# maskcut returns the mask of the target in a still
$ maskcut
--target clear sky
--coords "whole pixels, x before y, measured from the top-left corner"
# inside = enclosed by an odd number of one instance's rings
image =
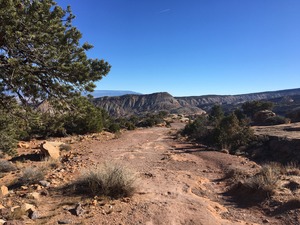
[[[149,93],[166,91],[175,96],[185,96],[211,94],[236,94],[296,88],[300,88],[300,0],[154,0],[57,0],[60,6],[70,5],[76,17],[73,24],[83,33],[82,42],[87,41],[95,46],[88,53],[89,57],[107,60],[112,66],[111,72],[107,76],[97,83],[97,90],[129,90],[144,93]]]

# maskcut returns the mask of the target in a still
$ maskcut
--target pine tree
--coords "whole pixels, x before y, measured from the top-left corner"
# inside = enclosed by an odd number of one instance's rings
[[[49,98],[61,99],[76,95],[83,91],[92,91],[95,87],[94,82],[99,80],[108,73],[110,69],[110,65],[103,60],[95,59],[89,59],[85,52],[93,47],[89,43],[80,44],[80,40],[82,36],[79,30],[72,26],[72,21],[74,17],[69,6],[65,11],[52,0],[0,0],[0,96],[1,100],[7,97],[7,93],[14,93],[24,105]]]

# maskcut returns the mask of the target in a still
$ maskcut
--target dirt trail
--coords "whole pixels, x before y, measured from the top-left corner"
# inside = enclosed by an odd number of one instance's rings
[[[247,160],[239,157],[228,155],[222,153],[202,151],[198,149],[193,149],[193,146],[180,143],[172,139],[170,128],[152,128],[148,129],[137,130],[124,133],[119,139],[112,140],[99,144],[93,141],[87,147],[91,151],[90,155],[84,156],[88,159],[91,160],[96,164],[111,161],[123,164],[138,173],[138,192],[126,205],[121,202],[114,202],[114,207],[116,210],[109,214],[101,215],[94,214],[91,218],[87,219],[88,224],[184,224],[258,224],[265,220],[264,216],[250,213],[246,211],[233,210],[235,206],[226,206],[221,204],[225,202],[221,194],[224,190],[224,183],[215,181],[224,176],[224,168],[232,166],[243,166],[247,164]]]
[[[258,210],[252,209],[238,208],[223,194],[227,187],[225,182],[219,179],[224,177],[225,170],[232,167],[248,170],[257,168],[256,164],[244,158],[217,152],[207,151],[191,144],[180,142],[172,137],[183,124],[173,124],[171,128],[158,127],[146,129],[139,129],[132,131],[127,131],[118,138],[105,141],[89,139],[74,143],[72,147],[77,154],[76,159],[78,163],[76,169],[72,168],[69,172],[68,167],[63,168],[64,172],[70,174],[60,178],[66,183],[75,179],[79,172],[85,168],[108,162],[113,162],[121,164],[136,172],[138,189],[137,193],[131,198],[116,200],[104,200],[93,205],[93,199],[63,195],[58,191],[53,191],[38,202],[38,209],[41,213],[42,218],[34,222],[42,224],[56,224],[60,221],[68,222],[68,224],[118,224],[129,225],[133,224],[160,225],[195,224],[200,225],[265,224],[280,224],[276,219],[267,217]],[[70,207],[80,201],[86,213],[77,217],[70,213]]]

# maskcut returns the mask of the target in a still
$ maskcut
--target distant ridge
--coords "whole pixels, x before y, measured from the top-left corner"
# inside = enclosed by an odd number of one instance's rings
[[[103,97],[94,99],[94,104],[99,107],[103,108],[111,114],[109,115],[118,116],[116,117],[123,116],[128,116],[132,115],[150,113],[162,111],[167,111],[171,113],[184,114],[201,114],[205,112],[199,108],[195,107],[184,107],[180,105],[180,104],[173,96],[166,92],[159,92],[161,93],[156,93],[144,95],[126,95],[115,97]]]
[[[243,103],[248,101],[261,100],[273,101],[275,103],[285,104],[285,108],[293,108],[297,106],[300,93],[300,88],[294,89],[255,93],[235,95],[209,95],[185,97],[174,97],[167,92],[163,92],[144,95],[129,94],[116,97],[102,97],[94,99],[94,104],[108,111],[112,116],[127,116],[135,114],[142,114],[161,111],[167,111],[171,113],[182,114],[201,114],[209,110],[213,105],[217,104],[222,105],[224,109],[234,108]]]
[[[82,95],[86,95],[90,94],[91,95],[95,98],[103,97],[108,96],[120,96],[130,94],[140,95],[141,93],[136,92],[132,91],[124,90],[94,90],[94,92],[90,92]]]

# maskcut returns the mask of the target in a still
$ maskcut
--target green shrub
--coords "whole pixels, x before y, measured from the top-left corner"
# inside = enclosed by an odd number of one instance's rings
[[[248,101],[250,102],[246,102],[242,105],[243,113],[244,113],[248,116],[252,118],[258,112],[264,110],[272,110],[274,106],[274,103],[266,101]]]
[[[83,97],[79,97],[71,100],[70,104],[71,110],[69,110],[67,114],[64,117],[65,122],[64,127],[65,128],[67,133],[70,134],[84,134],[88,133],[99,132],[102,130],[103,126],[103,122],[102,111],[101,109],[94,106],[87,98]]]
[[[280,116],[276,116],[268,118],[264,121],[264,125],[274,125],[285,124],[290,122],[290,120],[284,117]]]
[[[17,154],[16,149],[19,129],[19,125],[20,121],[18,118],[13,115],[13,112],[10,112],[0,107],[0,151],[5,154],[13,156]]]
[[[190,136],[188,137],[198,142],[202,142],[205,144],[209,144],[210,142],[210,137],[212,130],[210,126],[209,128],[209,121],[207,117],[205,116],[198,116],[193,122],[189,122],[182,131],[182,135]]]
[[[108,127],[109,132],[116,133],[120,131],[120,125],[117,123],[112,123],[109,127],[109,129]]]
[[[236,114],[232,113],[226,116],[223,115],[221,108],[218,106],[214,107],[212,111],[213,115],[204,116],[200,116],[193,121],[186,125],[182,131],[182,135],[186,135],[191,139],[195,141],[199,142],[203,144],[210,145],[220,148],[225,148],[231,150],[231,152],[235,152],[235,150],[242,146],[248,145],[250,143],[254,136],[253,132],[247,124],[245,119],[242,115],[238,118]]]
[[[136,127],[133,123],[128,121],[128,122],[125,123],[125,128],[126,126],[127,130],[134,130]]]
[[[127,197],[133,195],[136,189],[135,184],[136,179],[132,172],[122,166],[116,165],[111,164],[111,165],[106,164],[102,166],[102,167],[85,171],[82,174],[78,179],[72,186],[76,193],[84,194],[93,196],[97,196],[101,195],[108,196],[114,198]]]

